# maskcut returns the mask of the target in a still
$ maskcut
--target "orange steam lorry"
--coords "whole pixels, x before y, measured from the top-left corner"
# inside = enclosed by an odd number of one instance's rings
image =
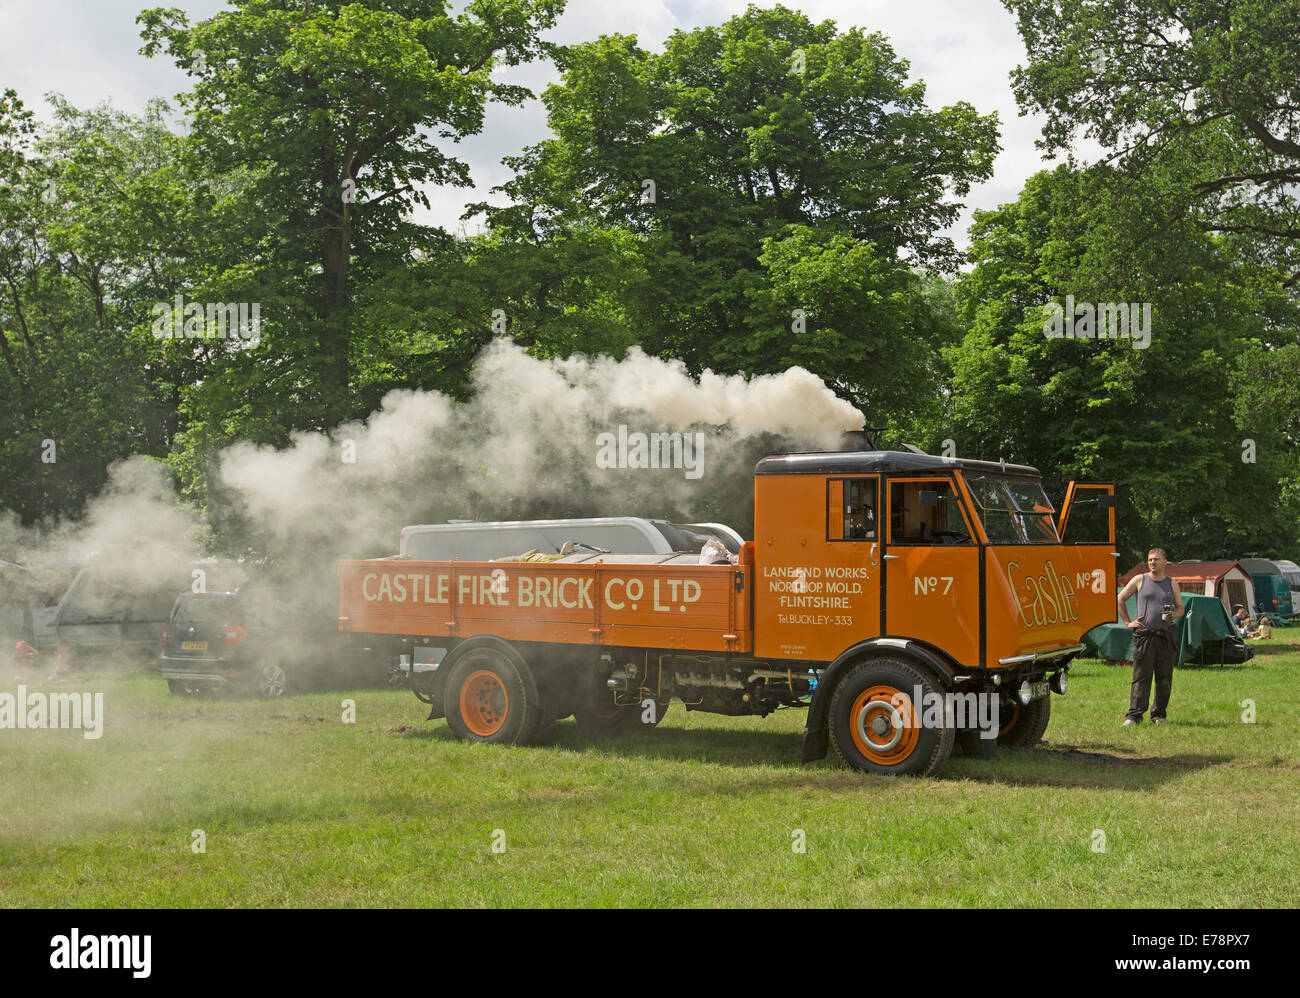
[[[985,758],[1000,744],[1029,747],[1043,737],[1054,694],[1062,695],[1084,632],[1115,619],[1116,550],[1113,484],[1070,484],[1059,512],[1048,501],[1034,467],[908,452],[865,450],[771,456],[757,463],[754,482],[754,538],[723,564],[702,564],[699,551],[643,555],[580,549],[549,561],[419,561],[400,557],[340,562],[339,628],[366,646],[413,662],[419,650],[447,649],[434,669],[410,672],[413,692],[462,739],[491,743],[540,741],[556,720],[572,715],[583,728],[613,731],[657,724],[673,699],[691,710],[760,717],[789,706],[807,708],[802,760],[823,758],[831,746],[845,765],[867,772],[931,774],[941,769],[955,746]]]

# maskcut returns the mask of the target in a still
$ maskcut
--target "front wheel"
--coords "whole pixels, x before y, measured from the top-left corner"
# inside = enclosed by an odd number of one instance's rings
[[[1016,701],[1001,704],[1001,723],[997,740],[999,745],[1016,748],[1031,748],[1041,740],[1050,720],[1051,702],[1050,695],[1031,701],[1030,705],[1025,706]]]
[[[843,765],[869,773],[930,775],[941,769],[951,755],[955,738],[954,728],[946,723],[946,711],[940,711],[940,723],[926,725],[921,722],[934,712],[929,709],[933,698],[943,696],[938,683],[926,672],[904,660],[880,657],[854,665],[835,687],[830,704],[831,740]],[[920,689],[923,703],[914,703],[915,692]]]

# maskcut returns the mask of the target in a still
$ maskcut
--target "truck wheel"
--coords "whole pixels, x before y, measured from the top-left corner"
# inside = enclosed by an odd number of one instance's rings
[[[1017,701],[1012,702],[1010,711],[1004,701],[1000,706],[1002,713],[1001,724],[997,741],[999,745],[1016,748],[1031,748],[1040,741],[1049,723],[1051,698],[1047,696],[1033,701],[1027,706],[1023,706]]]
[[[956,744],[962,751],[964,755],[974,758],[989,760],[996,757],[998,742],[997,737],[983,738],[979,731],[959,731],[956,736]]]
[[[534,715],[531,731],[527,732],[521,741],[530,744],[548,744],[553,738],[556,721],[567,714],[560,713],[564,705],[559,704],[548,696],[543,696],[538,710]]]
[[[493,744],[526,742],[537,730],[542,706],[532,698],[520,666],[511,657],[491,648],[476,648],[458,659],[446,682],[444,701],[448,724],[455,736],[462,740]]]
[[[863,662],[851,668],[835,687],[830,704],[831,738],[837,754],[845,766],[872,773],[929,775],[939,771],[951,754],[955,738],[955,730],[947,725],[925,726],[921,724],[923,705],[913,705],[913,690],[919,686],[924,694],[942,695],[938,683],[926,672],[902,660],[891,658],[879,658]]]
[[[656,727],[669,709],[669,700],[656,701],[652,721],[644,721],[645,708],[639,703],[626,706],[616,705],[612,693],[606,692],[603,697],[598,695],[589,698],[585,704],[575,705],[573,715],[579,727],[583,730],[593,732],[619,732],[635,730],[644,727]]]

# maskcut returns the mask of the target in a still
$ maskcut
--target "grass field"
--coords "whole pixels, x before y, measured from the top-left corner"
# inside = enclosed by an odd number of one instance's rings
[[[409,691],[389,688],[296,695],[277,701],[174,698],[154,675],[80,674],[56,686],[6,674],[0,690],[104,690],[104,736],[88,741],[77,731],[0,730],[0,904],[7,906],[808,906],[1296,906],[1300,901],[1295,859],[1300,853],[1300,637],[1255,644],[1257,657],[1245,665],[1177,670],[1167,726],[1122,729],[1129,670],[1091,660],[1075,664],[1067,697],[1056,697],[1044,745],[983,762],[956,755],[937,778],[864,777],[824,763],[799,767],[801,710],[747,720],[691,713],[675,702],[658,730],[598,738],[562,721],[550,748],[466,746],[451,739],[445,721],[428,722]],[[344,698],[356,701],[356,723],[341,722]],[[1255,701],[1256,722],[1242,722],[1245,699]],[[192,851],[194,830],[203,830],[206,852]]]

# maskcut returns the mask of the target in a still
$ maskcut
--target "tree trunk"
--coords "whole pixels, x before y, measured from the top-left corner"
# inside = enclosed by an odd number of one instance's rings
[[[351,203],[342,203],[341,221],[336,222],[329,214],[323,214],[325,219],[321,261],[322,265],[323,295],[321,314],[321,333],[324,370],[322,425],[326,427],[335,425],[347,417],[349,408],[349,387],[350,323],[347,315],[348,295],[348,279],[352,234]],[[339,180],[326,166],[325,191],[337,188]]]

